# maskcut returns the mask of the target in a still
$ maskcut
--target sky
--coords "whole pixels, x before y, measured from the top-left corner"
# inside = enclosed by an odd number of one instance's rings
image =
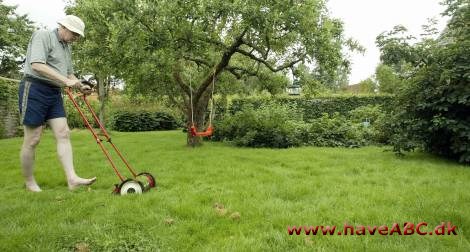
[[[417,37],[422,33],[422,25],[428,24],[428,18],[435,18],[439,21],[438,26],[439,31],[442,31],[446,24],[448,18],[440,15],[446,8],[439,4],[440,0],[329,0],[328,7],[332,17],[338,18],[342,20],[345,28],[345,35],[354,39],[360,43],[366,50],[365,54],[352,54],[352,69],[350,77],[350,84],[356,84],[362,80],[369,78],[375,73],[375,68],[379,63],[380,52],[375,44],[375,40],[378,35],[383,32],[392,30],[395,25],[403,25],[408,29],[409,33]]]
[[[427,23],[428,18],[436,18],[439,22],[439,30],[443,29],[447,20],[440,15],[444,10],[443,6],[439,5],[440,0],[329,0],[327,5],[332,17],[338,18],[343,21],[345,30],[345,35],[358,41],[367,51],[363,54],[351,54],[352,68],[349,78],[351,84],[355,84],[372,76],[379,61],[379,50],[375,44],[375,38],[381,33],[385,31],[389,31],[396,25],[404,25],[412,35],[418,37],[422,30],[421,26]],[[65,16],[64,11],[65,4],[64,0],[4,0],[4,4],[11,5],[18,5],[17,13],[22,14],[27,14],[31,20],[40,25],[50,28],[54,28],[57,26],[56,22]]]

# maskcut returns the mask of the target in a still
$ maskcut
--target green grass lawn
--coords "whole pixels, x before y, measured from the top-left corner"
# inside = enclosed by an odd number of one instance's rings
[[[185,147],[185,135],[179,131],[163,132],[125,133],[113,132],[113,140],[137,171],[149,171],[155,176],[158,184],[157,188],[143,195],[113,196],[110,191],[119,180],[87,131],[73,131],[72,138],[77,173],[84,177],[98,176],[97,182],[89,188],[82,188],[71,193],[67,189],[64,173],[56,157],[55,142],[51,133],[46,131],[36,154],[36,178],[44,192],[32,193],[25,191],[19,165],[19,152],[22,138],[0,140],[0,216],[0,251],[178,251],[182,250],[217,251],[354,250],[372,250],[403,251],[408,250],[465,251],[470,249],[470,167],[443,160],[421,153],[413,153],[401,159],[385,148],[369,147],[356,149],[338,148],[295,148],[282,150],[238,148],[222,143],[206,143],[200,148]],[[426,222],[425,231],[429,232],[437,225],[448,221],[457,226],[457,235],[431,236],[368,235],[288,235],[287,226],[299,225],[316,226],[337,225],[339,230],[343,230],[343,224],[371,226]]]

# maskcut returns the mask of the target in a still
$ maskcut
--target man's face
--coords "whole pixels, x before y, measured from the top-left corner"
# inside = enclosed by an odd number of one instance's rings
[[[81,36],[77,33],[71,31],[64,27],[63,30],[64,31],[63,34],[62,40],[67,43],[71,43],[77,41],[80,37]]]

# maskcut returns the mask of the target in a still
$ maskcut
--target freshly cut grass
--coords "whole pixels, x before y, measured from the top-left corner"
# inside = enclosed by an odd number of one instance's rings
[[[119,182],[94,140],[87,131],[73,131],[72,138],[77,173],[84,177],[98,176],[98,180],[93,186],[72,192],[67,191],[64,174],[56,157],[55,142],[50,132],[46,131],[36,156],[36,178],[44,192],[38,193],[25,192],[19,162],[20,138],[0,140],[0,216],[0,251],[154,251],[158,250],[169,251],[191,250],[206,251],[234,250],[240,251],[333,250],[390,250],[395,251],[416,250],[469,250],[470,204],[470,171],[468,167],[420,153],[413,153],[401,159],[385,148],[369,147],[356,149],[336,148],[295,148],[282,150],[237,148],[224,143],[206,143],[200,148],[185,147],[185,134],[178,131],[133,133],[112,133],[113,140],[136,170],[151,172],[156,178],[158,187],[147,194],[122,197],[110,195],[114,184]],[[449,221],[457,227],[457,235],[433,236],[368,235],[288,235],[287,226],[337,226],[337,231],[343,231],[343,224],[392,227],[393,223],[428,222],[424,230],[428,232],[441,223]],[[121,163],[117,162],[124,174],[129,175]]]

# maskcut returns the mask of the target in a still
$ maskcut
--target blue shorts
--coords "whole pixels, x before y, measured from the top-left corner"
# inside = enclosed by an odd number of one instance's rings
[[[39,80],[27,78],[22,80],[19,87],[19,109],[21,117],[20,122],[24,125],[35,127],[40,126],[45,124],[47,120],[64,117],[66,116],[64,108],[61,90],[59,87],[55,87]]]

